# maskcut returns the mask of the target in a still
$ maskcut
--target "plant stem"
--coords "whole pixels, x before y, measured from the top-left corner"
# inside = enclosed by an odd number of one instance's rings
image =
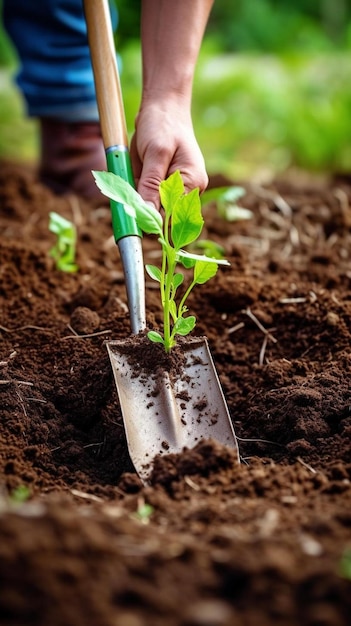
[[[167,267],[165,287],[165,292],[164,294],[165,298],[163,307],[164,311],[164,342],[165,350],[168,354],[173,344],[171,332],[170,321],[170,310],[169,305],[171,298],[172,281],[175,269],[176,263],[171,263],[168,258],[168,263]]]
[[[187,289],[184,294],[179,304],[178,311],[178,317],[181,317],[182,315],[184,304],[188,297],[191,291],[197,282],[193,281],[192,282]]]

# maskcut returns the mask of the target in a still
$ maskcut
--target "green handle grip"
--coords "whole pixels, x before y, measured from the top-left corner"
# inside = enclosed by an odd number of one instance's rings
[[[118,175],[135,188],[135,184],[131,164],[130,154],[128,148],[124,146],[114,146],[106,150],[107,167],[108,171]],[[136,223],[135,219],[125,212],[124,205],[113,200],[110,201],[112,221],[112,225],[114,236],[117,243],[123,237],[134,235],[141,237],[141,232]]]

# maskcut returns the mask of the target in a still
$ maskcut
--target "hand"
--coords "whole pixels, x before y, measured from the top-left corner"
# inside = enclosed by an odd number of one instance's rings
[[[190,113],[187,107],[180,102],[173,102],[163,99],[163,101],[144,103],[139,111],[136,121],[136,130],[131,142],[131,157],[136,186],[137,190],[144,200],[153,202],[157,208],[160,208],[159,183],[175,171],[179,169],[187,192],[197,187],[202,191],[206,189],[208,182],[208,178],[203,157],[195,137]]]

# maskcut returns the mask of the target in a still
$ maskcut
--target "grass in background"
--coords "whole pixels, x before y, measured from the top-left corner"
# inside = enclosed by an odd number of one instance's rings
[[[15,86],[13,81],[14,69],[4,68],[0,68],[0,158],[20,162],[32,162],[36,160],[38,152],[37,139],[37,125],[35,121],[27,118],[25,114],[25,107],[21,95]]]
[[[223,54],[212,48],[211,42],[207,39],[201,53],[195,79],[193,103],[193,118],[197,137],[204,154],[209,173],[220,172],[234,178],[246,178],[260,172],[279,173],[293,167],[319,172],[351,171],[351,62],[348,52],[330,52],[317,55],[275,54]],[[138,44],[125,46],[122,57],[123,63],[122,85],[125,103],[128,128],[132,129],[139,102],[141,73]]]
[[[351,171],[351,63],[348,52],[330,52],[317,55],[222,53],[212,46],[212,39],[206,39],[199,60],[194,88],[193,111],[195,130],[210,173],[222,173],[234,178],[247,178],[262,171],[271,174],[282,172],[291,167],[297,167],[317,172]],[[10,70],[4,67],[0,72],[0,157],[21,160],[35,160],[37,156],[36,122],[25,118],[23,102],[10,77]],[[139,43],[125,45],[122,52],[122,85],[128,129],[132,132],[140,97],[141,73]]]

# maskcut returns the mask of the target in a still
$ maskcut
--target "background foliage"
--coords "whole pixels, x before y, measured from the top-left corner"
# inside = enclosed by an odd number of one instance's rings
[[[193,112],[195,129],[210,172],[222,172],[234,178],[274,173],[295,167],[321,172],[351,171],[351,0],[232,0],[215,2],[199,59],[194,87]],[[36,121],[26,119],[20,94],[15,89],[11,76],[16,66],[16,57],[3,31],[0,28],[0,156],[33,159],[37,156]],[[140,0],[117,0],[120,20],[116,41],[123,65],[122,82],[128,125],[131,133],[139,101],[141,80],[139,30]]]

